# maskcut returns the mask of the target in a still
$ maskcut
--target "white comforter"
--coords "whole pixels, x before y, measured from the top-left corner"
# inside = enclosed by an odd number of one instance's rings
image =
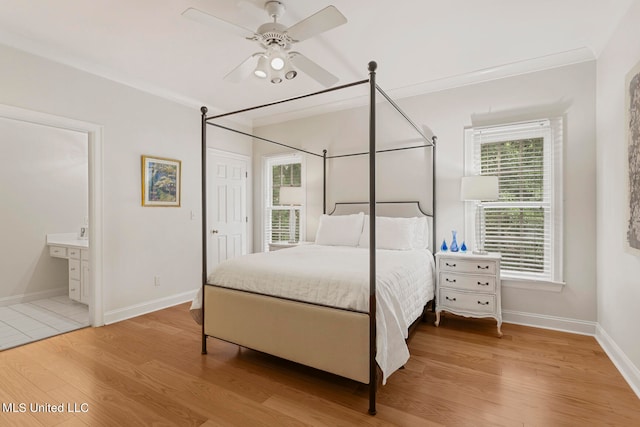
[[[297,247],[266,253],[257,253],[228,260],[218,265],[208,281],[215,285],[332,306],[368,312],[369,308],[369,249],[313,245],[302,245]],[[434,297],[434,266],[432,254],[427,250],[396,251],[392,250],[377,250],[377,361],[383,373],[383,384],[388,376],[408,361],[409,353],[405,340],[408,336],[408,326],[421,315],[424,305]]]

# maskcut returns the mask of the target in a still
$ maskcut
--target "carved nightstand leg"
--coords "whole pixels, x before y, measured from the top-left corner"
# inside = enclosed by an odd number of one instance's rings
[[[498,337],[501,338],[502,338],[503,334],[501,330],[501,322],[499,321],[498,320],[497,325]]]
[[[439,325],[441,312],[437,311],[439,312],[436,312],[436,319],[434,323],[434,324],[437,328]]]

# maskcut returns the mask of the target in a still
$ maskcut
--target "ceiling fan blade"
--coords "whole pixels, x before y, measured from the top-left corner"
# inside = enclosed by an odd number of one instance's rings
[[[250,38],[254,36],[255,32],[239,25],[225,20],[194,8],[187,8],[182,14],[184,17],[208,26],[222,29],[226,31],[246,38]]]
[[[295,67],[326,87],[330,87],[339,81],[338,78],[311,60],[297,52],[291,52],[291,61]]]
[[[255,69],[256,65],[257,59],[260,54],[255,54],[250,56],[241,63],[235,68],[226,75],[225,75],[223,79],[234,83],[239,83],[245,79],[250,76],[251,72]]]
[[[289,27],[287,31],[286,31],[289,36],[296,41],[300,41],[305,40],[326,31],[346,23],[347,19],[342,14],[335,6],[331,5],[325,8]]]

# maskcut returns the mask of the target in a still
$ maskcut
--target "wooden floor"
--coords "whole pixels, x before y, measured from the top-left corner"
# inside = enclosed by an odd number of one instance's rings
[[[186,304],[104,327],[84,329],[0,352],[0,425],[51,426],[135,426],[139,425],[214,426],[380,425],[431,426],[640,426],[640,402],[593,338],[507,324],[503,325],[504,338],[496,338],[495,322],[445,316],[438,329],[430,322],[420,324],[410,342],[411,359],[403,370],[396,372],[378,394],[378,416],[367,416],[367,389],[356,383],[210,338],[208,342],[209,355],[200,355],[200,328],[192,321]],[[51,412],[61,404],[64,412]]]

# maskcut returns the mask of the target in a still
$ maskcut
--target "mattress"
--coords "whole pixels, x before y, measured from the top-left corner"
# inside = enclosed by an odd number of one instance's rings
[[[364,248],[314,245],[302,245],[296,247],[270,252],[252,254],[231,259],[219,264],[209,278],[209,284],[262,294],[363,312],[369,312],[369,250]],[[432,253],[427,250],[378,250],[376,258],[377,292],[377,350],[376,360],[383,373],[383,384],[389,375],[407,362],[409,354],[405,340],[408,336],[408,328],[422,313],[424,305],[434,297],[434,265]]]

